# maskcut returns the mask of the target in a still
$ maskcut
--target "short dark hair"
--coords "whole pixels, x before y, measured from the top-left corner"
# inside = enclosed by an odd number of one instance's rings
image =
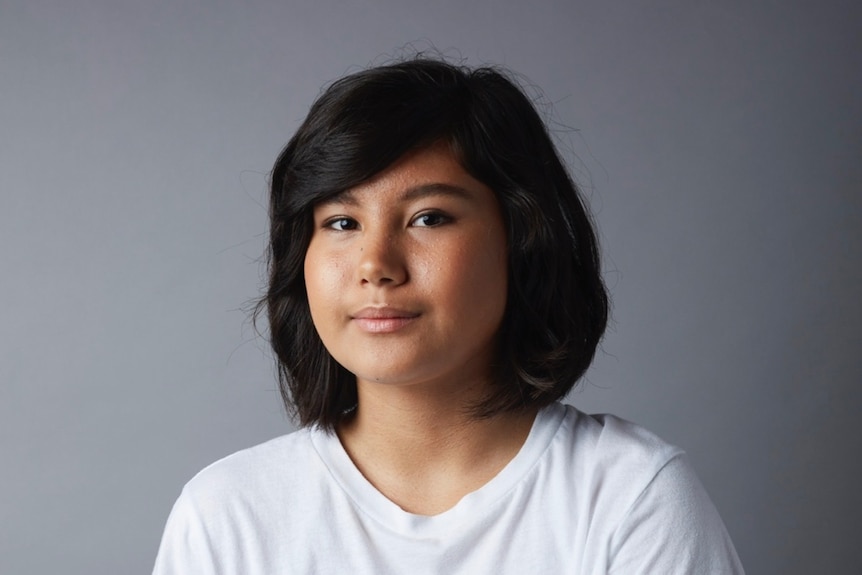
[[[509,74],[493,67],[469,68],[439,60],[419,58],[363,70],[333,82],[313,104],[305,120],[278,157],[271,176],[268,289],[255,310],[256,317],[265,310],[269,321],[270,342],[275,352],[281,393],[287,409],[301,424],[331,429],[357,404],[356,378],[331,357],[312,324],[304,277],[304,259],[311,237],[314,205],[368,180],[410,152],[441,142],[448,143],[465,170],[496,193],[502,211],[508,242],[508,299],[500,330],[492,393],[472,409],[475,416],[484,417],[528,406],[542,407],[564,397],[589,367],[607,323],[608,297],[601,277],[599,249],[590,216],[578,190],[557,153],[547,129],[531,101]]]

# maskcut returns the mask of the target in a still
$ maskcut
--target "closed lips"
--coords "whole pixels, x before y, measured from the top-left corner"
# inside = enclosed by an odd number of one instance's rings
[[[409,324],[419,315],[419,313],[403,310],[391,308],[365,308],[352,316],[354,322],[358,325],[361,330],[371,333],[389,333],[397,331]]]
[[[377,320],[402,318],[407,319],[417,317],[420,313],[388,307],[366,307],[350,316],[355,319],[368,319]]]

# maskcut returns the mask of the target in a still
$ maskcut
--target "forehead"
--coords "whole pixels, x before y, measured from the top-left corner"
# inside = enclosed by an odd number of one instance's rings
[[[408,153],[393,164],[370,179],[335,195],[317,205],[335,204],[348,205],[358,205],[370,198],[384,198],[388,201],[398,201],[409,202],[433,196],[450,198],[470,201],[487,194],[494,195],[490,189],[467,172],[447,145],[440,144]]]
[[[469,201],[473,200],[475,195],[468,188],[440,182],[433,182],[428,184],[408,185],[402,189],[392,188],[393,193],[387,195],[392,195],[397,202],[409,202],[431,197],[449,197]],[[318,204],[324,206],[330,204],[335,204],[351,206],[360,206],[364,195],[374,194],[374,188],[354,188],[338,194]]]

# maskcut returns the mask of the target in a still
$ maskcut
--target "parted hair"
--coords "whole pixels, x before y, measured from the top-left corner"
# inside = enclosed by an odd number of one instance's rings
[[[568,173],[535,106],[508,73],[492,67],[471,68],[433,59],[418,58],[359,71],[333,82],[315,101],[304,121],[277,158],[271,177],[268,285],[255,310],[255,319],[265,313],[269,324],[269,338],[276,357],[280,390],[287,410],[303,426],[316,425],[330,430],[358,404],[355,376],[335,361],[325,348],[311,319],[304,276],[304,261],[313,231],[313,206],[372,178],[409,152],[442,142],[447,143],[467,173],[493,190],[500,204],[507,235],[508,263],[507,303],[498,338],[491,393],[470,409],[475,417],[488,417],[504,411],[549,404],[565,396],[589,367],[607,323],[608,299],[600,270],[599,250],[591,218],[579,190]]]

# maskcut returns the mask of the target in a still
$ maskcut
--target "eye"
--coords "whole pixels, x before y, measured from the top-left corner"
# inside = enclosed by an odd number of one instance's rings
[[[338,231],[348,231],[356,229],[358,227],[358,223],[354,219],[346,217],[337,217],[327,220],[323,225],[324,228],[332,229]]]
[[[450,222],[451,218],[439,212],[427,212],[421,214],[414,218],[412,225],[419,227],[434,227]]]

